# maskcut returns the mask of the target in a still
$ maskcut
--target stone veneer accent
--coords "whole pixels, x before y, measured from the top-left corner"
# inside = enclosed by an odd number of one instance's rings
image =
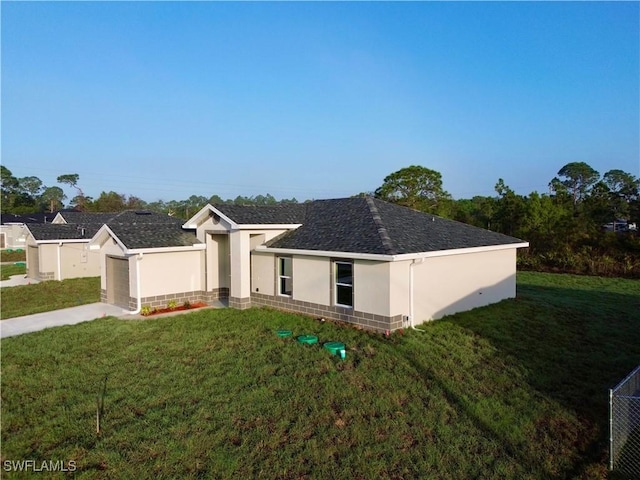
[[[402,315],[397,315],[392,317],[367,313],[337,306],[330,306],[295,300],[289,297],[264,295],[259,293],[251,293],[251,297],[247,298],[229,297],[229,288],[220,288],[209,292],[195,291],[149,297],[142,298],[142,306],[159,307],[166,307],[169,301],[174,300],[178,305],[188,301],[192,303],[200,301],[210,304],[217,300],[229,298],[229,307],[243,310],[255,306],[264,306],[278,309],[357,325],[369,330],[379,331],[383,332],[387,330],[392,331],[405,327]],[[129,308],[134,311],[137,306],[137,298],[129,297]],[[101,301],[107,303],[107,290],[101,289]]]
[[[38,276],[38,280],[43,281],[51,280],[55,280],[55,272],[39,272]]]
[[[217,300],[229,298],[229,288],[219,288],[207,292],[197,291],[186,292],[148,297],[143,297],[141,303],[144,306],[148,306],[152,308],[159,308],[166,307],[171,300],[175,301],[179,305],[187,301],[191,303],[200,302],[211,304]],[[137,307],[137,299],[134,297],[129,297],[129,308],[134,311]],[[105,289],[101,289],[101,302],[107,303],[107,293]]]
[[[251,301],[254,306],[266,306],[274,308],[313,316],[322,318],[354,324],[370,330],[381,331],[393,331],[405,327],[402,314],[391,317],[357,311],[345,307],[321,305],[319,304],[295,300],[289,297],[264,295],[259,293],[251,293]]]
[[[253,295],[250,297],[243,298],[235,297],[229,297],[229,307],[238,309],[242,310],[250,308],[252,305],[252,299]]]

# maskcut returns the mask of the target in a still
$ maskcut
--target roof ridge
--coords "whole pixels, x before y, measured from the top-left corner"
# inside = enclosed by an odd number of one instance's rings
[[[398,253],[393,242],[390,237],[386,228],[383,222],[379,211],[377,207],[373,198],[368,195],[365,199],[370,211],[372,215],[373,220],[377,228],[378,233],[384,247],[389,255],[394,255]]]

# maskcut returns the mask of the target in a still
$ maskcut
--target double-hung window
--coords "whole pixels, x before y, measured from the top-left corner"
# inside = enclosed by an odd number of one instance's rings
[[[293,281],[292,264],[292,257],[278,257],[278,294],[286,296],[292,296],[292,285]]]
[[[337,306],[349,307],[353,308],[353,263],[344,261],[334,261],[335,294],[334,301]]]

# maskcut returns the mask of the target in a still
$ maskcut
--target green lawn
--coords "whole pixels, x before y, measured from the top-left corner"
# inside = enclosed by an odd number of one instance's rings
[[[547,274],[521,273],[517,299],[423,325],[425,332],[407,331],[388,337],[266,309],[200,311],[175,317],[128,321],[109,318],[2,340],[2,460],[76,461],[78,478],[322,478],[549,479],[606,477],[608,389],[625,376],[640,360],[640,285],[638,281]],[[318,335],[322,341],[339,340],[347,344],[347,358],[342,361],[317,345],[302,345],[274,334],[279,327]],[[96,433],[96,398],[103,402],[100,434]]]
[[[0,276],[1,280],[5,280],[9,279],[12,275],[26,274],[26,267],[24,264],[20,265],[11,264],[7,265],[0,265]]]
[[[100,277],[88,277],[58,281],[48,281],[35,284],[11,287],[0,288],[0,295],[1,301],[0,308],[2,320],[15,317],[81,305],[100,301]]]
[[[9,262],[26,261],[26,253],[24,249],[21,249],[21,251],[16,251],[18,250],[11,249],[11,251],[7,250],[0,250],[0,262]]]

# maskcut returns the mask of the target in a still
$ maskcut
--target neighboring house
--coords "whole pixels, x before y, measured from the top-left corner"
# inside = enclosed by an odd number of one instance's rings
[[[610,222],[606,224],[602,225],[603,230],[611,232],[633,232],[637,231],[637,227],[636,223],[629,222],[625,219],[617,219],[613,222]]]
[[[50,214],[46,213],[39,213],[35,214],[22,215],[8,214],[1,214],[0,227],[0,249],[26,249],[26,233],[24,230],[24,224],[37,224],[50,223],[56,215],[55,213]]]
[[[143,303],[150,306],[166,306],[170,300],[195,302],[203,298],[204,265],[202,252],[205,246],[193,233],[183,230],[179,221],[161,223],[145,222],[127,223],[110,222],[101,227],[92,240],[90,249],[99,253],[102,273],[101,278],[101,298],[103,302],[118,305],[139,313]],[[206,299],[211,301],[217,298],[212,295]]]
[[[27,269],[27,277],[41,281],[50,280],[61,280],[72,278],[96,276],[100,275],[99,255],[88,250],[89,241],[101,226],[96,224],[83,226],[76,225],[48,223],[50,224],[26,224],[24,228],[26,233]]]
[[[99,252],[89,249],[89,242],[102,226],[108,223],[133,225],[151,222],[180,224],[180,221],[165,215],[142,211],[128,211],[116,213],[89,213],[70,211],[58,212],[49,224],[25,224],[27,252],[27,277],[39,280],[62,280],[70,278],[100,276],[102,271]]]
[[[242,309],[252,306],[267,306],[351,323],[379,331],[394,330],[516,296],[516,250],[529,244],[518,239],[370,198],[348,198],[269,206],[207,205],[180,228],[172,225],[159,230],[132,227],[119,230],[108,225],[102,228],[91,241],[92,247],[101,251],[103,300],[139,310],[142,305],[161,306],[169,301],[229,299],[229,306]]]

